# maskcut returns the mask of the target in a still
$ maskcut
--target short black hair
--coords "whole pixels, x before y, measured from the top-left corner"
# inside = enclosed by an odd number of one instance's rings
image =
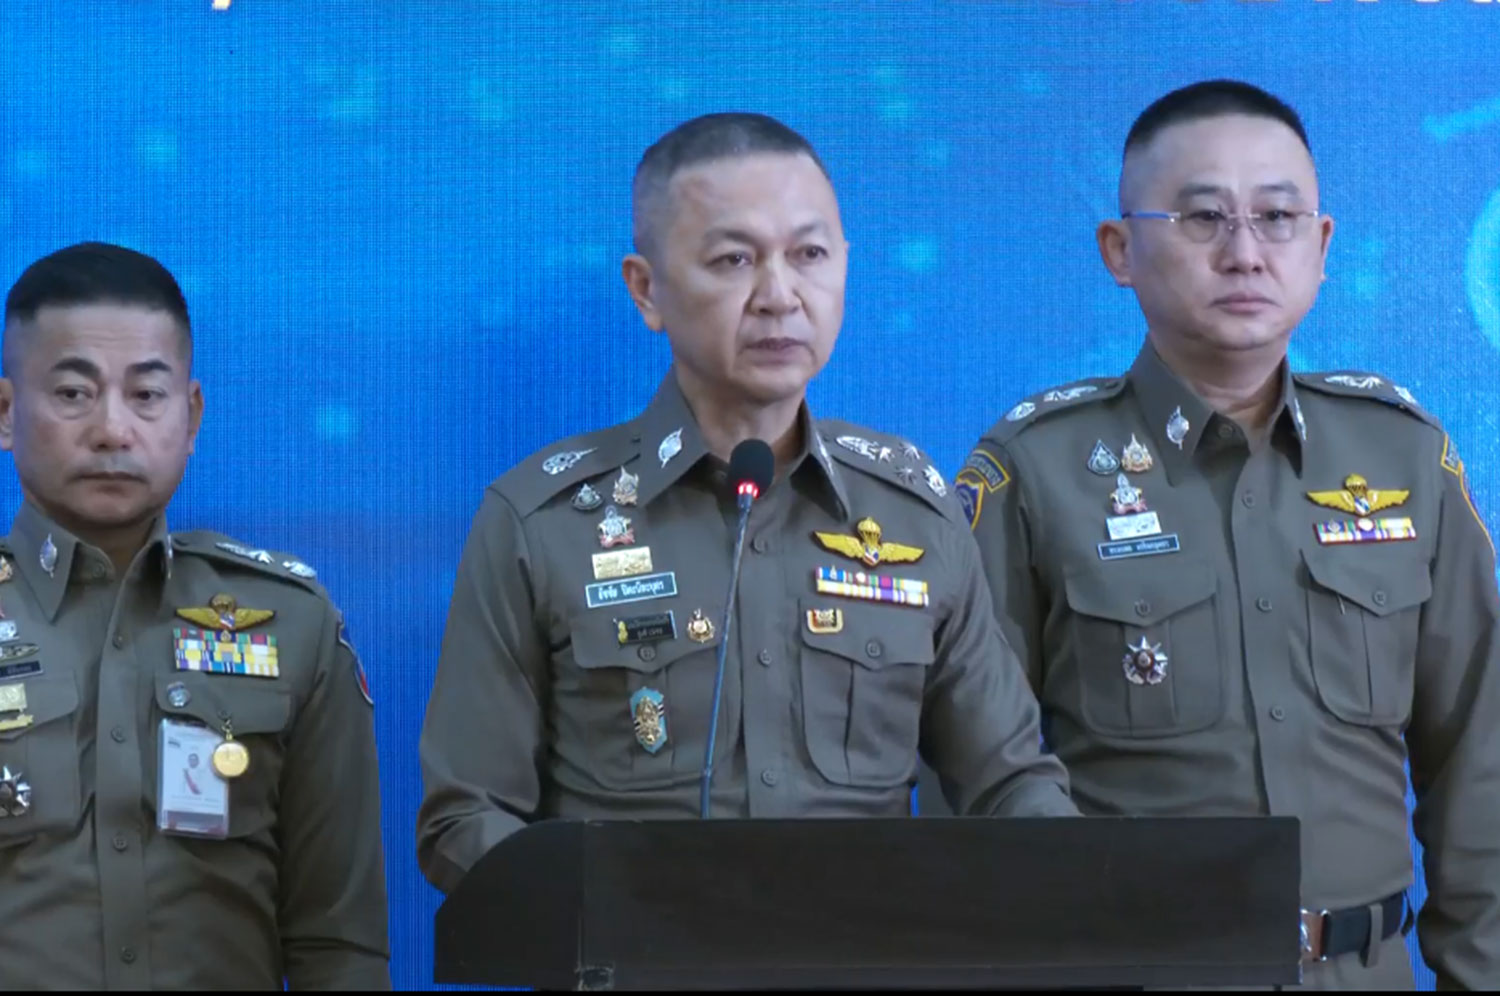
[[[636,169],[632,189],[633,232],[637,250],[645,254],[651,246],[661,201],[673,177],[682,170],[708,161],[766,153],[807,155],[831,181],[831,176],[809,141],[790,127],[767,115],[748,112],[720,112],[698,116],[680,124],[660,138],[645,151]]]
[[[1132,149],[1145,144],[1166,128],[1179,123],[1228,115],[1244,115],[1272,119],[1283,123],[1295,133],[1311,154],[1310,144],[1303,123],[1295,110],[1279,98],[1260,88],[1245,82],[1228,79],[1215,79],[1191,84],[1170,92],[1156,100],[1137,117],[1127,136],[1123,152],[1128,155]]]
[[[11,354],[11,326],[33,322],[42,308],[107,304],[127,305],[167,313],[181,330],[184,352],[191,357],[191,327],[185,298],[175,278],[159,261],[145,254],[120,246],[99,242],[83,242],[56,251],[28,265],[10,289],[5,308],[5,343],[0,349],[0,362],[7,377],[13,366]]]

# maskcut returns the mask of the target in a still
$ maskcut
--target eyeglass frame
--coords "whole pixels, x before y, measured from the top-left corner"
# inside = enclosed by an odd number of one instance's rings
[[[1226,225],[1228,236],[1232,237],[1242,223],[1247,227],[1256,241],[1263,244],[1284,245],[1294,241],[1299,233],[1296,229],[1302,218],[1319,218],[1328,216],[1324,212],[1317,210],[1294,210],[1282,208],[1273,208],[1268,211],[1239,213],[1217,212],[1224,215],[1223,221],[1218,223],[1219,232],[1212,237],[1201,241],[1193,239],[1182,226],[1183,216],[1197,212],[1128,211],[1121,214],[1122,220],[1137,218],[1167,220],[1172,222],[1194,245],[1211,245],[1223,239]],[[1278,241],[1265,238],[1257,224],[1270,211],[1279,211],[1293,216],[1293,232],[1286,240]]]

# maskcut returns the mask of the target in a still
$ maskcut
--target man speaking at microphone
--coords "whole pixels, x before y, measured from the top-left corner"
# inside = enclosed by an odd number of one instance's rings
[[[807,385],[829,359],[842,322],[847,250],[831,180],[808,142],[785,126],[758,114],[716,114],[689,120],[653,144],[638,164],[633,190],[635,252],[622,263],[625,283],[648,328],[669,337],[674,362],[646,410],[628,422],[559,442],[524,460],[487,488],[462,556],[420,747],[425,790],[417,828],[419,862],[429,881],[448,892],[498,840],[541,818],[886,817],[906,815],[920,755],[931,763],[956,813],[1011,816],[1076,815],[1061,763],[1039,750],[1038,707],[995,622],[975,543],[946,481],[913,443],[846,423],[814,419],[805,400]],[[740,485],[763,476],[741,538],[741,508],[758,488]]]

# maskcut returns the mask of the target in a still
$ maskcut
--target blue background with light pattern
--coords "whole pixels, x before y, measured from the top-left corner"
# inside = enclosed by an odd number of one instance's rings
[[[1500,521],[1500,79],[1500,3],[1330,0],[1102,2],[553,4],[416,0],[236,0],[220,14],[205,0],[5,0],[0,17],[0,272],[6,285],[36,256],[86,237],[118,241],[159,256],[181,279],[193,313],[208,419],[171,519],[177,528],[212,527],[311,561],[346,611],[375,687],[384,789],[394,975],[398,987],[430,983],[430,920],[439,900],[415,869],[412,826],[421,789],[415,748],[459,549],[485,483],[554,438],[626,418],[648,399],[667,361],[665,342],[642,329],[617,276],[627,244],[629,175],[644,146],[681,119],[713,109],[755,109],[779,116],[813,140],[833,171],[852,245],[846,327],[833,363],[811,393],[817,409],[913,437],[952,475],[978,434],[1023,395],[1072,378],[1123,371],[1143,334],[1134,299],[1108,281],[1092,242],[1095,223],[1113,212],[1118,150],[1134,114],[1168,88],[1211,75],[1244,77],[1281,93],[1305,115],[1336,232],[1322,298],[1293,343],[1299,367],[1369,367],[1404,385],[1446,422],[1468,462],[1476,504],[1491,522]],[[4,508],[17,500],[7,471]]]

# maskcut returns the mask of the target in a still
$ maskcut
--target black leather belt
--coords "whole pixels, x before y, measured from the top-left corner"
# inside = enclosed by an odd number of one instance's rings
[[[1372,921],[1368,905],[1339,910],[1301,910],[1301,937],[1302,959],[1304,963],[1324,961],[1344,954],[1365,950],[1370,940]],[[1405,928],[1406,906],[1404,890],[1380,901],[1382,909],[1382,942]]]

